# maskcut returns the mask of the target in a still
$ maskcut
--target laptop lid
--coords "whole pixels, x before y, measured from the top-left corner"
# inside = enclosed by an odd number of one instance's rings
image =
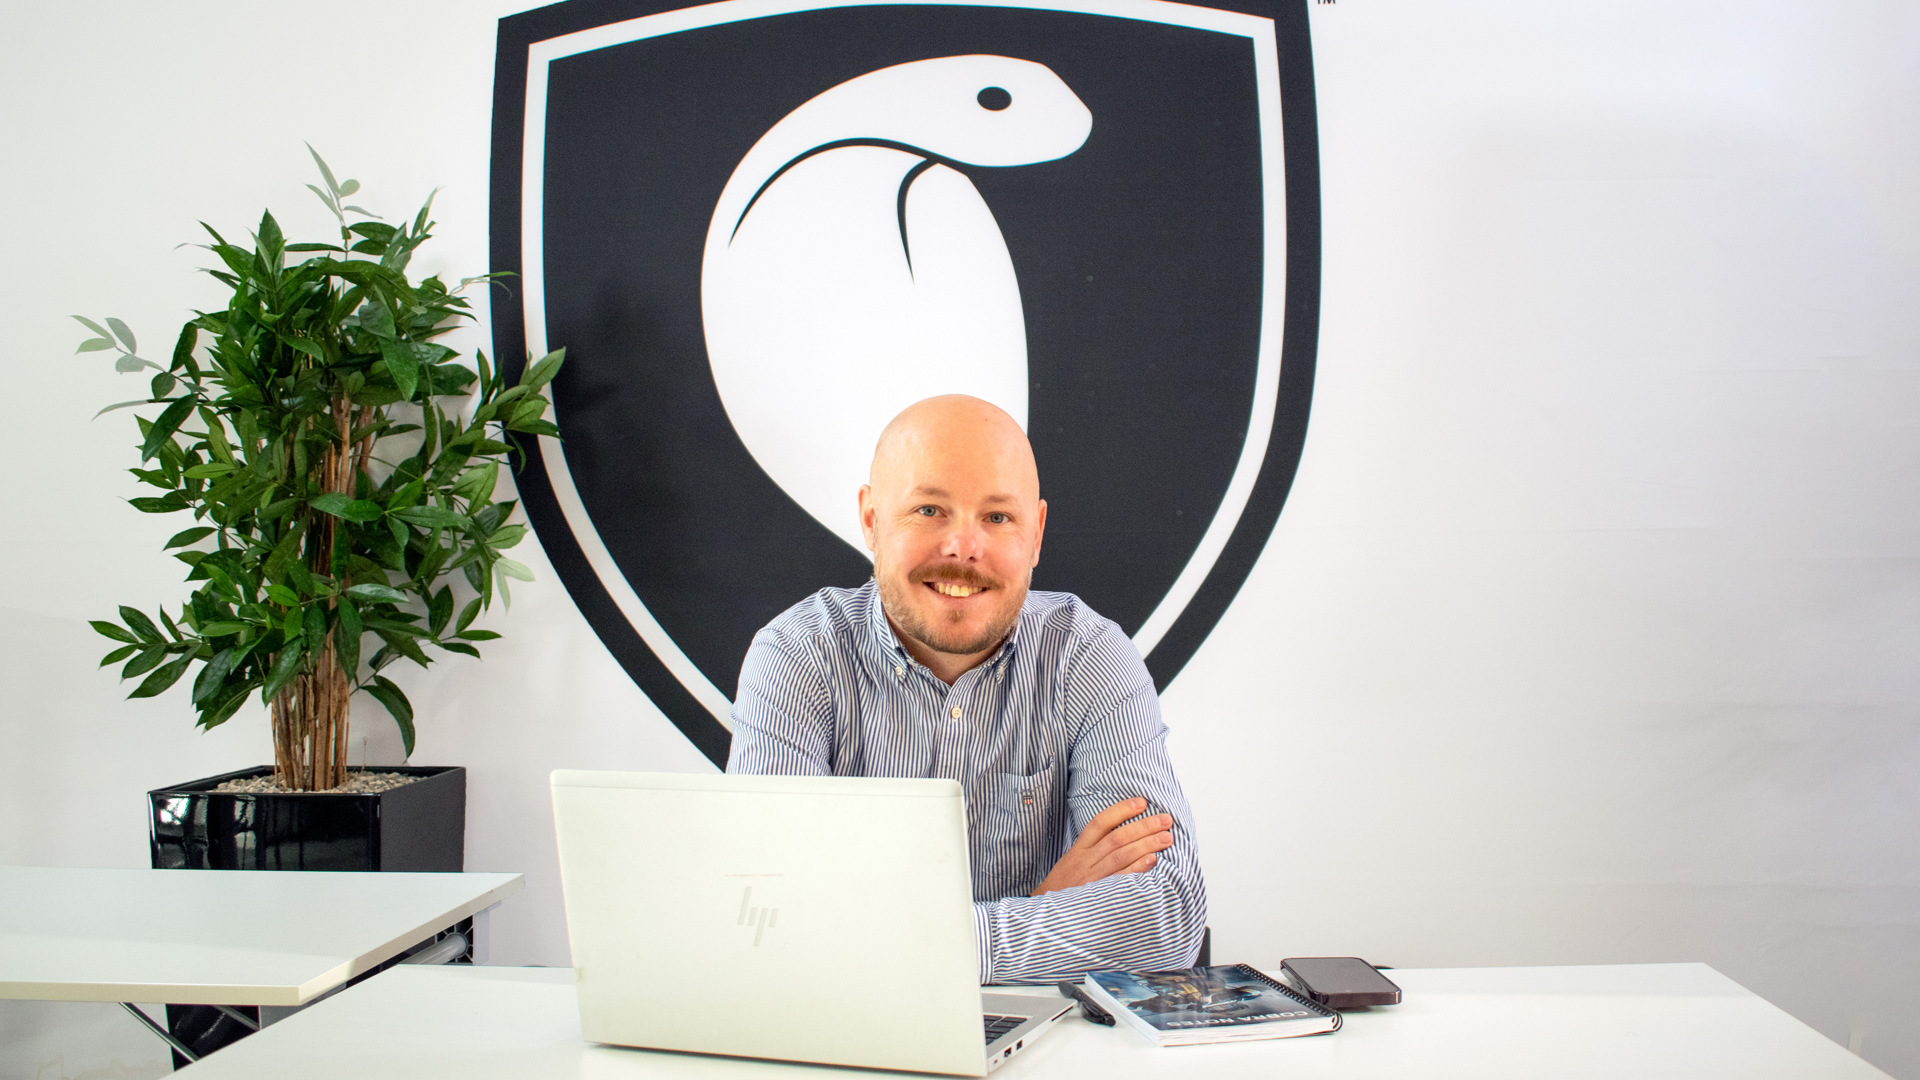
[[[985,1068],[963,791],[951,780],[649,774],[560,770],[551,780],[564,898],[585,1038],[622,1045],[856,1066],[977,1075]]]

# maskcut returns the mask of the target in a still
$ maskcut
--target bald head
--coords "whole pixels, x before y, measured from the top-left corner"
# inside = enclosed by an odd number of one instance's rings
[[[992,467],[996,475],[1008,484],[1007,494],[1039,499],[1037,468],[1029,440],[1016,421],[1002,409],[979,398],[963,395],[945,395],[922,400],[902,411],[884,429],[877,443],[868,483],[879,490],[898,482],[902,472],[933,463],[933,459],[964,458]]]
[[[1018,424],[1006,412],[981,399],[953,394],[922,400],[899,414],[882,433],[859,504],[864,537],[874,556],[874,573],[883,607],[904,647],[948,683],[995,651],[1017,620],[1040,549],[1046,515],[1031,445]]]

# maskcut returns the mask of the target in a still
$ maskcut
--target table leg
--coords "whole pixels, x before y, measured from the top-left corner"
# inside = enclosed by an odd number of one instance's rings
[[[250,1031],[258,1031],[261,1024],[234,1007],[226,1005],[215,1005],[211,1006],[226,1015]]]
[[[162,1026],[133,1004],[122,1002],[122,1007],[169,1045],[175,1052],[191,1062],[199,1060],[198,1055],[194,1054],[187,1046],[177,1039]]]

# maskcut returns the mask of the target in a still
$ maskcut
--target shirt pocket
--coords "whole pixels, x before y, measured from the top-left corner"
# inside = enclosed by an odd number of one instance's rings
[[[1017,814],[1029,813],[1047,802],[1053,771],[1052,761],[1048,761],[1038,772],[1028,775],[997,773],[996,807],[1002,811]]]
[[[1054,766],[1050,760],[1037,772],[1030,774],[998,773],[994,805],[994,839],[1001,844],[1019,849],[1022,853],[1042,857],[1052,853],[1056,838],[1050,835],[1050,823],[1055,815]]]
[[[1051,866],[1058,843],[1053,823],[1057,816],[1054,763],[1050,761],[1033,774],[995,773],[992,803],[982,841],[983,868],[990,880],[989,899],[1030,893]]]

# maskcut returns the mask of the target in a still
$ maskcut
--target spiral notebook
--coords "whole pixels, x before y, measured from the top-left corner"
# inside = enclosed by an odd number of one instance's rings
[[[1280,1038],[1334,1032],[1341,1026],[1341,1014],[1308,998],[1246,964],[1163,971],[1089,973],[1085,983],[1086,992],[1122,1022],[1161,1047]]]

